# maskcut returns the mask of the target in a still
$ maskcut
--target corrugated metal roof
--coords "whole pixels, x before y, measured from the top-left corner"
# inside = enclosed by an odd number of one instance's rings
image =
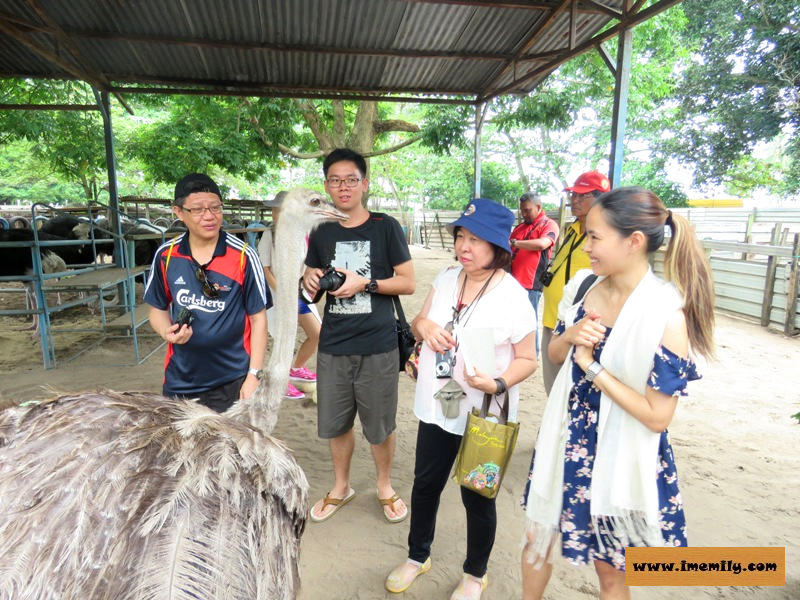
[[[502,93],[531,91],[550,71],[576,53],[569,46],[571,0],[237,0],[0,0],[0,76],[81,77],[101,87],[119,89],[142,83],[247,93],[308,95],[359,94],[457,94],[475,102]],[[607,11],[621,12],[623,0],[576,0],[576,46],[586,42],[614,19]],[[659,11],[682,0],[659,0]],[[538,76],[524,77],[539,69]]]

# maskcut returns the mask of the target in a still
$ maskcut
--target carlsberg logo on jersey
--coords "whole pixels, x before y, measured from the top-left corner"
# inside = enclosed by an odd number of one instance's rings
[[[179,305],[188,307],[193,310],[197,310],[209,313],[224,311],[226,305],[225,301],[218,299],[211,299],[207,298],[203,295],[197,295],[192,293],[187,289],[181,289],[176,296],[176,300]]]

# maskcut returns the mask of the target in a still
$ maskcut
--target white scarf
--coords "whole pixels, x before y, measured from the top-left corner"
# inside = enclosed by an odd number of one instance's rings
[[[604,546],[599,534],[613,527],[613,536],[622,546],[635,545],[660,546],[664,544],[659,525],[659,504],[656,475],[660,434],[652,432],[603,393],[598,418],[598,439],[591,486],[591,515],[600,548]],[[540,564],[550,550],[550,561],[559,536],[563,497],[564,468],[569,396],[572,386],[572,347],[557,376],[546,405],[536,445],[534,466],[526,510],[530,535],[528,551]],[[609,373],[640,394],[644,395],[656,352],[669,318],[682,307],[683,301],[673,284],[663,282],[649,270],[626,301],[608,337],[599,361]],[[568,327],[574,324],[579,302],[566,310],[564,321]],[[572,285],[572,299],[579,284],[591,271],[578,272]],[[598,278],[593,287],[604,278]]]

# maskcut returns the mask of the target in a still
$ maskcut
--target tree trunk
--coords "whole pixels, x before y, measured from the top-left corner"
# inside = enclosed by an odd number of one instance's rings
[[[518,143],[511,135],[509,131],[503,129],[502,133],[506,136],[510,144],[520,178],[523,184],[525,192],[531,191],[530,179],[526,176],[522,163],[521,154]]]

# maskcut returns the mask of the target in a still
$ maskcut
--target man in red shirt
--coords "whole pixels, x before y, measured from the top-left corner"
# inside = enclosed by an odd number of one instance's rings
[[[540,352],[538,318],[538,305],[544,288],[539,280],[540,274],[547,269],[552,247],[554,247],[558,238],[559,230],[557,223],[547,217],[542,208],[541,200],[537,194],[527,191],[519,199],[519,211],[523,221],[511,232],[509,243],[512,249],[512,257],[511,274],[528,292],[529,299],[536,313],[536,351],[538,356]]]

